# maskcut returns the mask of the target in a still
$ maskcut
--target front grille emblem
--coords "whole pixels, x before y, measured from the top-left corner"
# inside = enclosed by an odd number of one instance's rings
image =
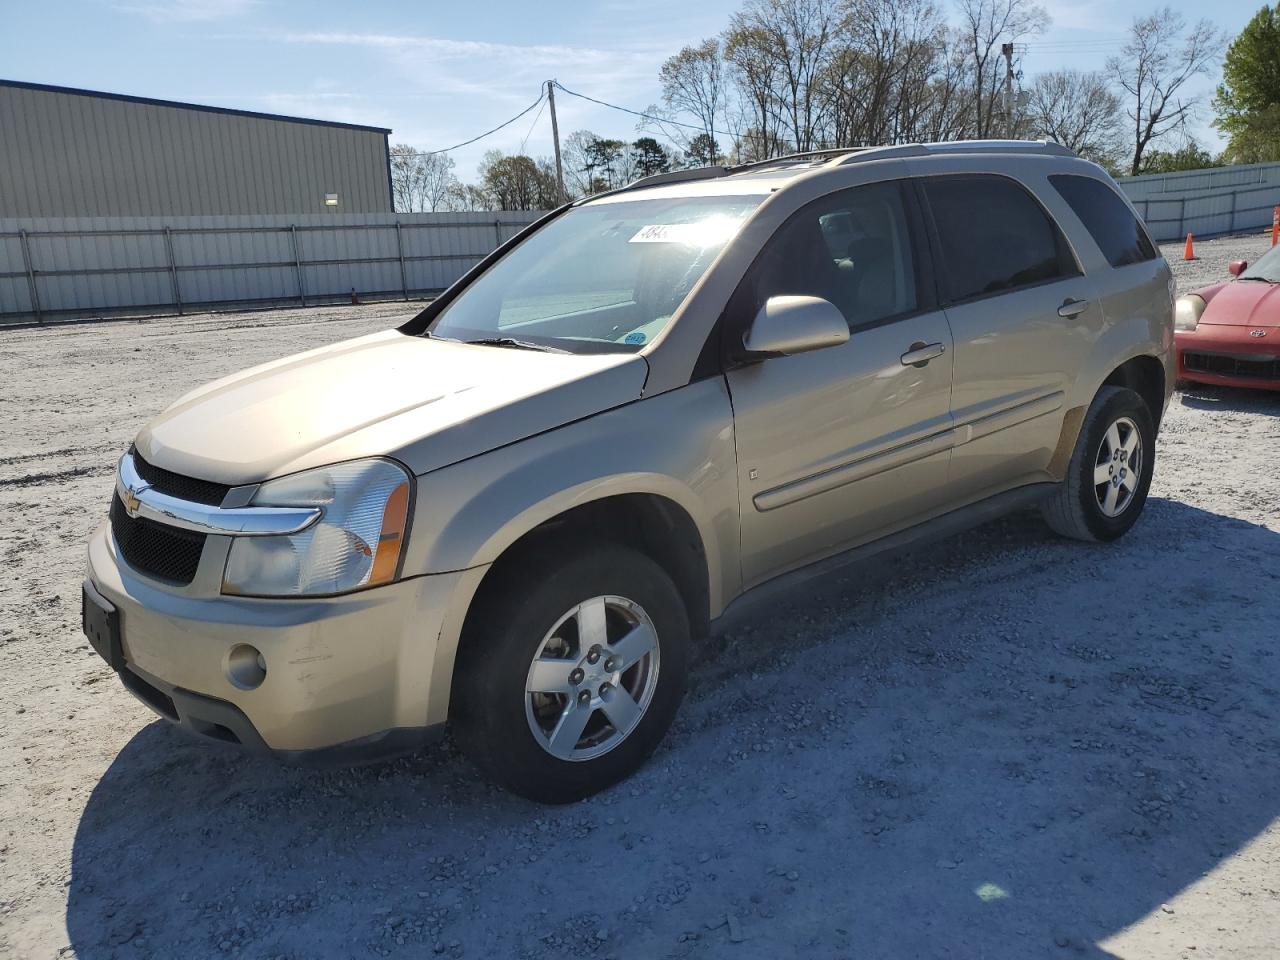
[[[1267,335],[1267,331],[1263,329],[1251,329],[1250,332],[1250,336],[1254,338],[1262,338]]]
[[[140,494],[149,488],[144,485],[136,488],[131,486],[124,489],[122,497],[122,502],[126,512],[130,518],[137,518],[141,505]]]

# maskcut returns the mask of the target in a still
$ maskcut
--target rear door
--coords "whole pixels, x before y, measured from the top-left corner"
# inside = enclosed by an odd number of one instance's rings
[[[898,180],[849,188],[820,198],[795,212],[768,242],[728,305],[727,342],[741,344],[742,330],[769,296],[814,295],[836,304],[851,327],[848,343],[808,353],[734,365],[731,354],[726,374],[733,403],[738,456],[744,587],[888,531],[930,510],[943,497],[950,443],[951,334],[924,278],[928,273],[922,222],[908,188]]]
[[[1012,177],[988,174],[958,174],[923,178],[917,182],[930,218],[941,295],[955,343],[951,411],[955,429],[955,445],[950,462],[949,485],[953,502],[968,501],[1044,478],[1060,436],[1068,392],[1105,320],[1091,282],[1084,274],[1060,227],[1027,188]]]

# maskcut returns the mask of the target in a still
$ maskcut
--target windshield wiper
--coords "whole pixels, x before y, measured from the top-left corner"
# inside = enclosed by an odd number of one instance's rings
[[[1257,275],[1242,275],[1237,278],[1239,280],[1251,280],[1272,283],[1277,282],[1266,277]]]
[[[564,354],[570,352],[562,349],[508,337],[495,337],[461,341],[468,344],[503,347]]]

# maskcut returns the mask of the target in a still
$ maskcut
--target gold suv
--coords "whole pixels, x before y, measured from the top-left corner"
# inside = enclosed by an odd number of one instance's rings
[[[85,633],[129,689],[161,715],[195,734],[289,756],[355,760],[411,749],[449,720],[468,755],[495,779],[528,796],[555,803],[579,798],[629,775],[663,739],[682,697],[693,645],[731,603],[769,580],[814,571],[923,534],[944,534],[1011,508],[1038,503],[1053,530],[1080,539],[1112,541],[1138,520],[1153,472],[1156,431],[1173,381],[1172,276],[1133,211],[1101,169],[1052,144],[996,141],[838,151],[660,175],[553,212],[496,251],[404,326],[266,364],[191,391],[154,419],[120,460],[109,520],[91,538],[83,604]]]

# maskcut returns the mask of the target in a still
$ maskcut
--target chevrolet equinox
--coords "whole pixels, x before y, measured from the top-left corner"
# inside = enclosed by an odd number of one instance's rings
[[[533,799],[565,803],[604,788],[633,772],[663,739],[683,696],[693,643],[737,600],[765,582],[793,578],[928,534],[947,533],[1007,510],[1036,504],[1054,532],[1086,541],[1114,541],[1139,519],[1153,473],[1156,433],[1173,381],[1172,275],[1129,204],[1101,169],[1050,143],[992,141],[831,151],[660,175],[557,209],[493,252],[404,326],[261,365],[188,392],[146,425],[119,462],[109,519],[92,536],[83,591],[83,629],[126,687],[159,714],[195,734],[281,755],[348,762],[410,750],[449,721],[462,749],[492,778]]]

